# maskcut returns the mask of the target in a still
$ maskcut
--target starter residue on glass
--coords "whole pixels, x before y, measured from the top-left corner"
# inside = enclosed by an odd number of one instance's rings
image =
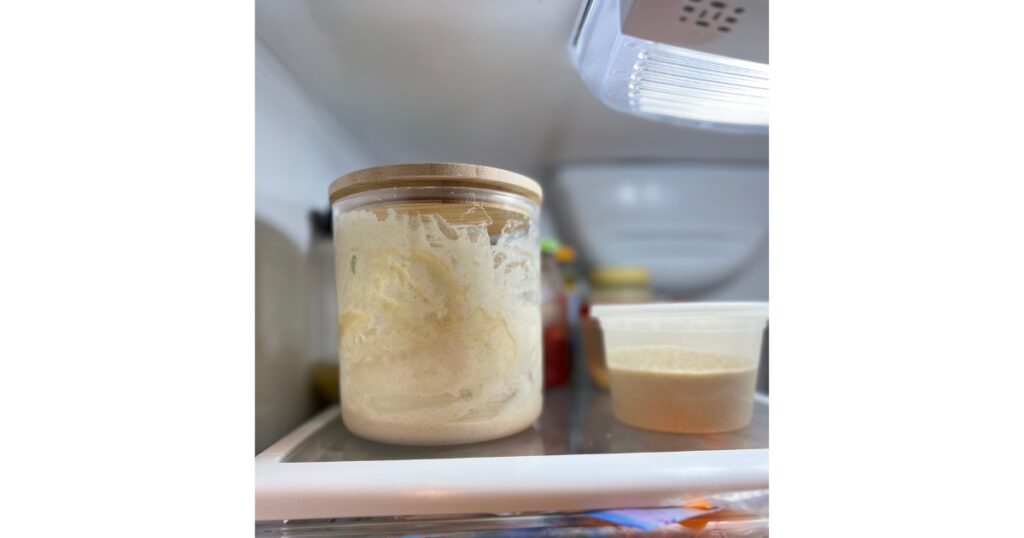
[[[534,228],[514,219],[506,223],[495,239],[488,234],[490,219],[462,224],[452,216],[450,204],[444,212],[453,222],[432,211],[356,210],[339,213],[334,226],[338,285],[342,415],[348,429],[371,440],[408,444],[454,444],[492,439],[523,430],[539,416],[541,401],[541,328],[537,271],[539,264]],[[468,213],[483,210],[471,204],[464,205]]]

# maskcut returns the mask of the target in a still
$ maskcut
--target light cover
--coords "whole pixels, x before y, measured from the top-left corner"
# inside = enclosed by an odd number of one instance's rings
[[[640,37],[647,30],[647,37],[670,36],[702,48],[733,51],[762,45],[758,39],[744,39],[742,33],[760,21],[747,19],[729,27],[718,27],[718,20],[737,20],[737,14],[753,10],[733,3],[686,0],[650,5],[636,17],[641,23],[627,20],[644,0],[634,0],[624,9],[621,0],[592,0],[584,6],[571,49],[576,66],[589,89],[608,106],[621,111],[653,119],[693,126],[744,132],[768,132],[768,64],[728,55],[718,54]],[[764,21],[767,15],[767,2],[752,9],[763,8]],[[757,38],[767,34],[765,28],[757,28]],[[709,46],[700,45],[711,40],[725,41]],[[767,56],[766,45],[756,55]]]

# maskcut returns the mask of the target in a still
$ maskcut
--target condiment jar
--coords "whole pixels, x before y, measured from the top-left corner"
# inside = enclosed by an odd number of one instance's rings
[[[650,276],[647,268],[628,266],[605,266],[597,268],[590,273],[591,290],[589,296],[589,305],[616,304],[634,304],[651,302],[653,298],[650,287]],[[583,352],[586,359],[588,372],[594,384],[598,387],[607,390],[609,386],[609,372],[606,360],[601,328],[597,320],[587,314],[580,317],[580,338]]]

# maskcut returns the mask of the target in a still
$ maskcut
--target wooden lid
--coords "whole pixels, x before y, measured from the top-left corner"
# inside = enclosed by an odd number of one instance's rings
[[[416,163],[381,166],[360,170],[344,175],[332,182],[329,188],[329,197],[331,203],[350,194],[382,188],[406,186],[461,186],[486,188],[523,195],[539,205],[543,196],[542,189],[537,182],[527,177],[510,171],[488,166],[457,163]]]

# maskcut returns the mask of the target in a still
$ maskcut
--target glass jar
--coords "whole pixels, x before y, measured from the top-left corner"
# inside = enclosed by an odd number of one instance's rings
[[[356,434],[375,441],[404,444],[437,445],[477,442],[514,434],[528,427],[541,413],[542,364],[539,247],[537,229],[542,192],[540,186],[529,178],[497,168],[460,164],[413,164],[371,168],[343,176],[331,184],[338,309],[341,409],[345,425]]]
[[[652,302],[653,297],[650,287],[649,271],[642,267],[618,266],[609,266],[596,268],[590,275],[591,289],[586,313],[580,319],[581,342],[591,380],[598,388],[609,390],[609,372],[606,360],[603,339],[600,325],[597,320],[589,316],[589,306],[607,304],[632,304]]]

